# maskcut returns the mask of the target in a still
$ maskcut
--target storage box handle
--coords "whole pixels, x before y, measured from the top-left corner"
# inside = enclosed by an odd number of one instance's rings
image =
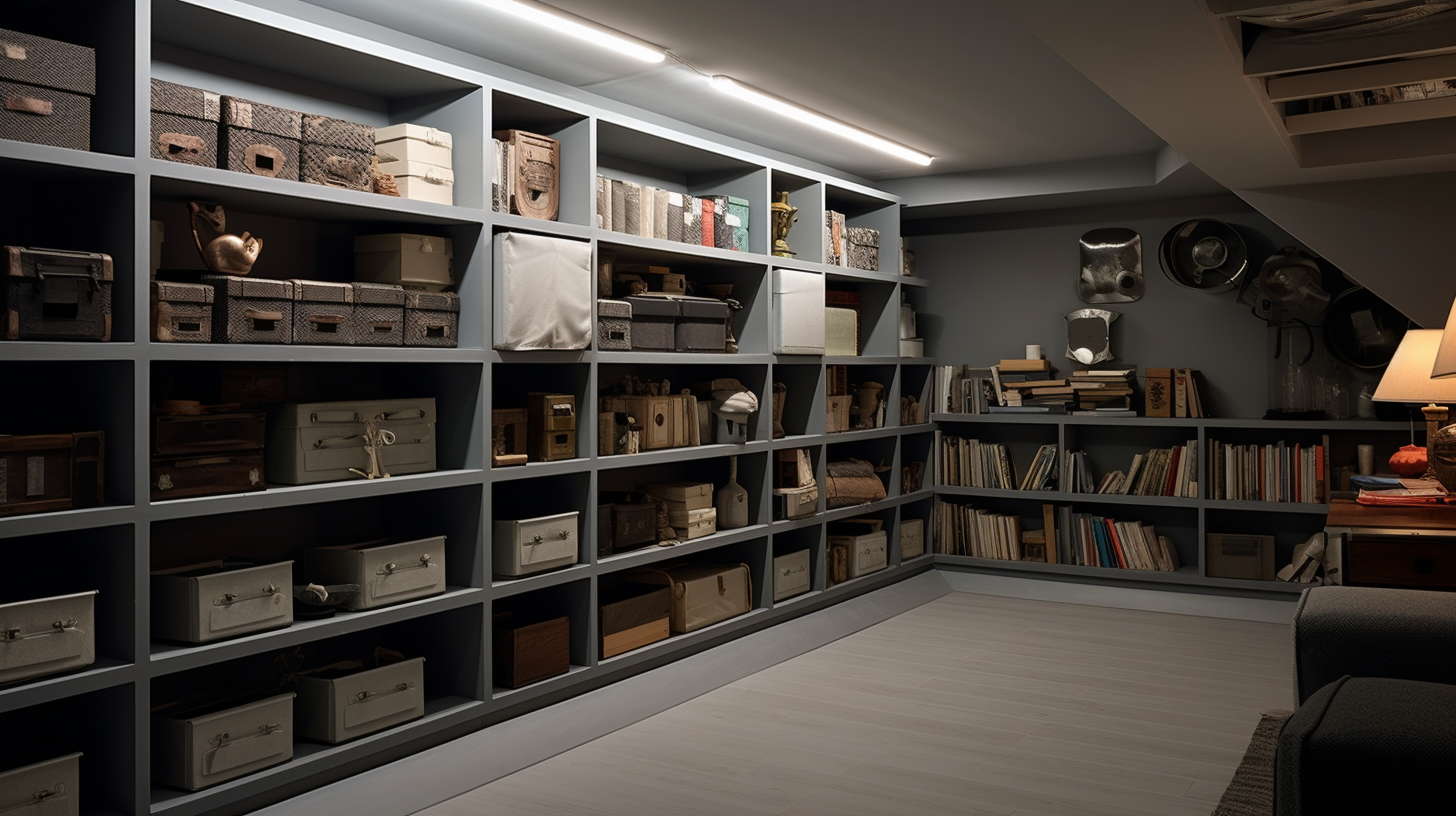
[[[248,308],[244,310],[244,318],[256,321],[281,321],[283,316],[281,311],[265,311]]]
[[[213,606],[229,606],[236,603],[270,597],[278,594],[280,590],[278,586],[271,583],[262,588],[259,594],[247,596],[243,596],[236,593],[225,593],[213,599]]]
[[[6,95],[6,108],[13,111],[41,116],[51,116],[53,112],[53,104],[49,101],[36,98],[18,95]]]
[[[206,142],[200,137],[172,132],[164,132],[159,135],[158,140],[160,151],[164,157],[175,157],[184,154],[194,158],[201,154]]]
[[[24,47],[10,43],[0,44],[0,50],[3,50],[4,57],[11,60],[23,61],[28,58],[27,51]]]
[[[48,629],[31,632],[27,632],[17,627],[10,627],[0,630],[0,642],[11,642],[72,632],[80,632],[77,618],[66,618],[68,619],[54,621]]]
[[[318,315],[311,315],[307,317],[308,322],[312,324],[315,330],[322,333],[337,333],[339,327],[345,322],[345,318],[340,315],[334,315],[320,314]]]
[[[310,414],[310,422],[314,424],[327,423],[357,423],[362,421],[361,417],[357,412],[347,411],[318,411]]]
[[[401,692],[407,691],[415,687],[414,681],[401,681],[391,688],[380,691],[361,690],[354,695],[348,702],[349,705],[365,702]]]
[[[56,250],[37,250],[48,255],[59,256],[47,261],[37,261],[35,283],[43,287],[47,277],[58,278],[80,278],[89,279],[92,291],[97,291],[101,288],[102,264],[88,253],[68,253]]]
[[[430,554],[426,553],[421,555],[418,560],[418,564],[409,566],[401,567],[392,562],[387,563],[382,566],[376,571],[375,575],[391,575],[408,570],[427,569],[434,566],[432,558]]]
[[[278,148],[265,144],[251,144],[245,150],[245,166],[252,173],[267,177],[277,177],[284,168],[286,162],[284,154]]]
[[[403,409],[395,412],[387,412],[382,414],[382,418],[387,421],[410,419],[421,419],[425,417],[425,411],[421,408],[415,407]]]
[[[33,792],[31,797],[38,802],[43,802],[49,799],[61,797],[65,796],[65,787],[64,783],[56,783],[53,787]]]

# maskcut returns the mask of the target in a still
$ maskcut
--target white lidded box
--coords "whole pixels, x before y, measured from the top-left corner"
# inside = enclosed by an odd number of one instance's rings
[[[375,129],[376,154],[382,170],[398,175],[399,171],[391,167],[399,163],[414,162],[449,169],[453,167],[453,139],[451,133],[426,126],[412,123],[403,123]]]
[[[775,557],[773,561],[773,600],[777,602],[806,592],[811,588],[812,576],[810,569],[810,551],[805,549]]]
[[[424,201],[446,205],[454,205],[453,190],[455,179],[452,169],[411,161],[405,162],[394,162],[380,168],[394,175],[401,197],[412,200]]]
[[[592,250],[589,242],[527,233],[503,232],[494,236],[494,289],[493,308],[494,348],[502,350],[584,349],[590,346],[592,338]]]
[[[9,816],[77,816],[79,812],[79,766],[82,753],[77,752],[0,772],[0,813]]]
[[[406,233],[383,234],[356,236],[354,240],[355,264],[355,278],[360,281],[401,285],[405,288],[439,292],[454,286],[455,280],[453,269],[453,243],[450,238]]]
[[[436,467],[435,423],[436,407],[434,398],[415,398],[294,404],[284,405],[272,419],[266,451],[266,479],[271,483],[296,485],[365,478],[376,465],[381,474],[398,475],[435,471]],[[374,439],[375,461],[371,461],[369,440]]]
[[[677,535],[684,540],[689,540],[717,533],[717,508],[710,507],[705,509],[687,510],[669,509],[669,523]]]
[[[94,601],[97,590],[0,603],[0,686],[11,683],[88,666],[95,662]]]
[[[433,536],[405,541],[378,541],[347,545],[304,548],[299,568],[300,578],[316,584],[357,584],[362,588],[353,600],[344,604],[344,608],[352,610],[371,609],[444,593],[446,589],[445,536]]]
[[[291,591],[293,580],[292,560],[260,565],[231,563],[219,561],[153,572],[150,579],[152,634],[155,638],[192,643],[203,643],[291,625],[293,618]]]
[[[153,714],[151,738],[154,776],[158,782],[186,790],[195,791],[288,761],[293,757],[293,703],[295,695],[291,692],[245,702],[230,701],[196,708]]]
[[[843,544],[849,547],[848,563],[848,578],[855,578],[884,569],[888,565],[887,548],[887,533],[882,531],[850,536],[829,536],[830,545]]]
[[[823,355],[826,348],[825,319],[825,277],[820,274],[796,270],[775,268],[773,272],[772,306],[776,318],[773,353]]]
[[[332,744],[337,744],[422,717],[425,711],[423,656],[366,669],[353,668],[326,669],[316,673],[297,675],[296,680],[296,723],[299,736]]]
[[[492,560],[494,574],[513,577],[532,574],[577,563],[579,558],[579,512],[571,512],[519,520],[497,520],[493,521]]]

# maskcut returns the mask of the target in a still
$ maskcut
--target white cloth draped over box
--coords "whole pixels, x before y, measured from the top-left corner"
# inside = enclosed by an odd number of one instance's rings
[[[592,334],[592,280],[590,243],[583,241],[513,232],[505,232],[494,236],[495,277],[494,308],[494,347],[499,350],[585,349],[590,346]]]

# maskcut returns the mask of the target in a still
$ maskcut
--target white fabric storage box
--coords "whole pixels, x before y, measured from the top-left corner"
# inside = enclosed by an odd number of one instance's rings
[[[387,165],[382,165],[380,169],[394,175],[401,197],[412,200],[425,201],[450,206],[454,205],[453,190],[455,179],[453,170],[418,162],[392,162]]]
[[[290,760],[293,755],[293,693],[285,693],[258,700],[231,705],[227,703],[153,715],[151,734],[154,778],[160,783],[193,791],[243,776]]]
[[[583,349],[590,346],[592,335],[592,284],[591,249],[590,242],[515,232],[502,232],[494,237],[494,289],[493,308],[494,348],[502,350]]]
[[[355,266],[355,279],[361,281],[401,285],[408,289],[417,289],[437,292],[453,286],[455,282],[453,267],[453,242],[450,238],[406,233],[361,235],[354,238]]]
[[[285,405],[270,421],[269,441],[265,448],[267,481],[271,483],[298,485],[360,478],[370,470],[371,463],[366,447],[365,435],[371,430],[391,433],[394,442],[378,447],[379,464],[390,476],[434,471],[436,467],[435,425],[435,399],[429,398],[296,404]]]
[[[85,667],[95,662],[94,601],[96,591],[82,592],[0,603],[0,686],[20,681]]]
[[[80,792],[79,760],[82,754],[78,752],[0,772],[0,814],[7,816],[78,816]]]
[[[669,523],[675,532],[682,540],[689,540],[717,533],[717,509],[710,507],[705,509],[687,510],[669,510]]]
[[[386,606],[444,593],[446,589],[446,538],[442,535],[404,541],[383,540],[357,544],[304,548],[298,572],[300,579],[319,584],[357,584],[361,589],[353,600],[345,603],[344,608],[355,611]]]
[[[830,356],[855,356],[859,355],[858,330],[858,310],[850,308],[836,307],[824,307],[825,345],[825,355]]]
[[[424,657],[418,657],[367,669],[337,669],[296,676],[295,720],[298,736],[332,744],[337,744],[422,717],[425,712],[424,681]]]
[[[825,307],[825,278],[821,274],[787,269],[774,269],[772,303],[775,316],[774,353],[824,355],[826,341],[824,315]]]
[[[416,162],[449,169],[453,167],[453,138],[451,133],[426,126],[412,123],[403,123],[375,129],[375,153],[379,158],[382,170],[398,175],[398,171],[391,169],[391,165],[403,162]]]
[[[807,592],[811,588],[812,576],[810,569],[810,551],[805,549],[775,557],[773,561],[773,600],[777,602]]]
[[[624,300],[598,298],[597,303],[597,350],[632,350],[632,335],[631,331],[632,305]]]
[[[887,550],[887,533],[882,531],[850,536],[829,536],[830,544],[844,543],[849,546],[848,571],[848,578],[855,578],[884,569],[888,565]]]
[[[237,565],[216,561],[182,568],[152,572],[150,580],[152,635],[157,638],[190,643],[205,643],[255,632],[289,626],[293,621],[292,589],[293,579],[292,560],[260,565]]]
[[[579,556],[579,512],[571,512],[520,520],[497,520],[493,522],[492,558],[494,574],[506,576],[522,576],[577,563]]]

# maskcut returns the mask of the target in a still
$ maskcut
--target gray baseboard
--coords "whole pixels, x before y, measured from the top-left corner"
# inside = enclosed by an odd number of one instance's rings
[[[1292,594],[1285,598],[1257,598],[1174,589],[1165,590],[1146,585],[1132,587],[1066,582],[1033,578],[939,569],[937,571],[955,591],[1018,598],[1219,618],[1289,624],[1299,596]]]

